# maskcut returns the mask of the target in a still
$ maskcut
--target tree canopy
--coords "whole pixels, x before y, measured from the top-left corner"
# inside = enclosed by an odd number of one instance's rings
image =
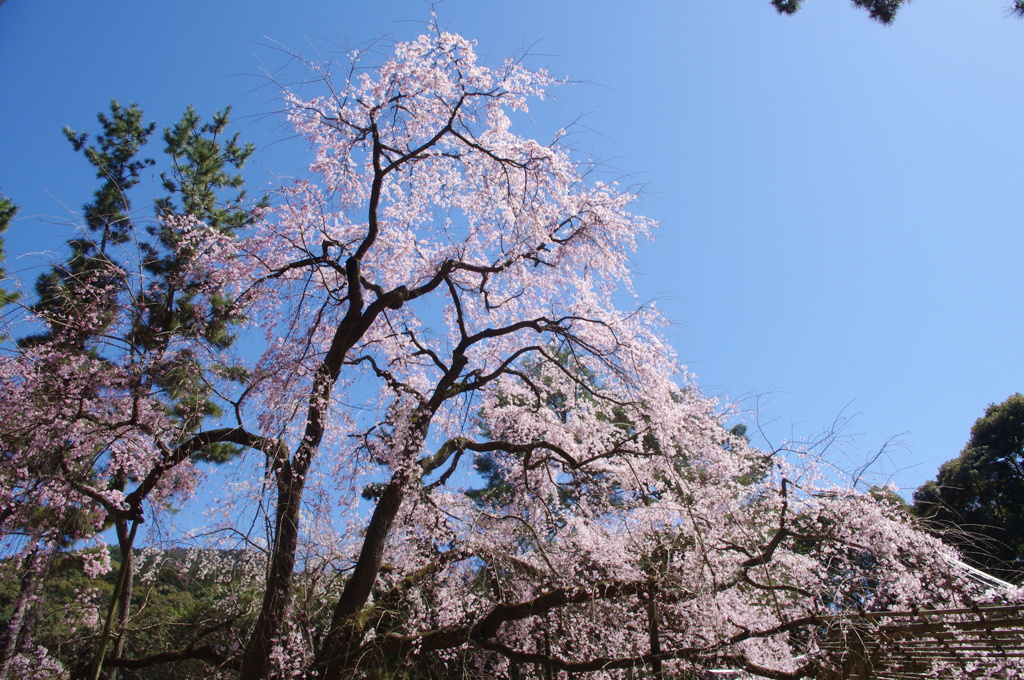
[[[6,197],[0,194],[0,265],[3,265],[5,257],[4,246],[2,234],[7,231],[13,218],[16,214],[18,209],[16,205]],[[0,308],[15,299],[14,293],[4,290],[0,290]],[[7,279],[6,271],[0,266],[0,282]]]
[[[970,604],[985,595],[963,577],[952,550],[913,526],[902,512],[874,496],[832,486],[805,458],[754,449],[723,406],[702,394],[664,339],[665,322],[654,305],[639,303],[631,285],[632,253],[657,227],[634,211],[636,196],[565,145],[564,130],[543,142],[521,134],[523,121],[562,81],[515,58],[492,65],[480,63],[471,40],[434,28],[374,63],[355,55],[339,68],[312,67],[311,87],[284,91],[290,123],[314,148],[310,178],[281,187],[269,204],[248,204],[234,179],[250,148],[223,136],[226,113],[203,125],[191,110],[164,136],[174,169],[163,182],[170,194],[144,229],[123,195],[86,212],[86,223],[18,320],[8,316],[7,336],[31,340],[4,344],[0,362],[0,521],[13,572],[25,575],[8,628],[12,662],[29,658],[72,677],[97,677],[102,667],[136,674],[186,662],[191,674],[225,678],[548,677],[560,671],[610,678],[691,674],[722,665],[778,679],[812,677],[831,662],[815,645],[824,623],[843,611]],[[181,570],[209,573],[238,562],[229,586],[203,582],[204,609],[139,606],[143,562],[133,551],[139,524],[168,513],[195,493],[211,460],[232,465],[230,481],[209,491],[216,499],[207,542]],[[28,618],[41,590],[36,575],[70,551],[94,580],[114,569],[99,533],[113,525],[121,560],[111,591],[89,590],[92,616],[73,619],[74,650],[33,645]],[[93,147],[80,133],[68,136],[91,163],[117,165],[102,177],[129,185],[148,164],[120,151],[149,133],[138,109],[114,104]]]
[[[972,427],[970,439],[960,455],[942,465],[936,479],[923,484],[914,494],[915,513],[930,521],[949,540],[960,548],[973,564],[997,576],[1019,582],[1024,578],[1024,505],[1019,501],[1024,495],[1024,396],[1018,393],[999,404],[991,404]]]
[[[855,7],[865,10],[871,19],[884,24],[890,24],[895,20],[898,10],[910,0],[850,0]],[[795,14],[801,7],[803,0],[771,0],[772,4],[779,13],[786,14]],[[1007,8],[1007,14],[1018,17],[1024,17],[1024,0],[1013,0],[1012,4]]]

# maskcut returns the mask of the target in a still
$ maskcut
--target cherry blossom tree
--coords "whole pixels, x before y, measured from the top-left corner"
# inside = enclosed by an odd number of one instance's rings
[[[250,334],[246,350],[230,360],[198,334],[161,345],[161,353],[189,348],[198,377],[225,414],[183,421],[158,408],[152,385],[133,391],[164,364],[116,366],[86,355],[45,360],[46,346],[24,350],[4,366],[4,402],[48,426],[19,431],[5,469],[24,504],[57,505],[52,489],[107,517],[191,488],[196,454],[225,443],[242,448],[251,475],[223,493],[225,529],[266,551],[255,615],[230,622],[239,644],[199,645],[214,672],[243,678],[450,677],[549,677],[562,670],[605,678],[675,675],[726,664],[778,679],[814,676],[822,617],[850,609],[964,603],[971,594],[947,559],[953,552],[914,528],[899,511],[863,494],[830,486],[804,460],[756,450],[724,425],[728,412],[701,393],[664,340],[658,309],[638,302],[631,284],[631,255],[656,225],[631,211],[635,196],[602,176],[556,138],[546,145],[518,133],[530,104],[543,100],[561,81],[514,58],[493,67],[480,64],[469,40],[434,28],[372,68],[354,54],[343,80],[316,66],[321,94],[285,91],[291,123],[312,144],[314,177],[283,188],[276,203],[236,237],[194,214],[164,216],[182,258],[178,284],[192,292],[190,311],[196,320],[216,316],[222,300]],[[125,468],[135,490],[94,483],[97,455]],[[267,508],[265,540],[246,529]],[[107,666],[139,668],[143,660],[109,656]],[[473,471],[474,459],[489,472],[485,489]],[[55,462],[24,468],[30,455]],[[245,371],[232,367],[252,354]]]

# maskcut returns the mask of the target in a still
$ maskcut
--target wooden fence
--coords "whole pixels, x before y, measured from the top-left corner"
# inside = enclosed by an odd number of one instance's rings
[[[1012,605],[940,610],[888,611],[829,617],[826,637],[819,643],[825,662],[818,677],[822,680],[912,680],[927,678],[1024,678],[1024,605]]]

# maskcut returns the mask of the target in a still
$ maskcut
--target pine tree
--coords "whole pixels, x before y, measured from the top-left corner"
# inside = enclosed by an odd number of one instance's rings
[[[909,0],[852,0],[853,5],[868,12],[870,18],[883,24],[890,24],[895,20],[898,10]],[[772,4],[779,13],[786,14],[795,14],[801,7],[803,0],[771,0]],[[1006,15],[1024,19],[1024,0],[1014,0],[1012,5],[1006,9]]]
[[[95,399],[107,389],[127,395],[136,403],[158,403],[175,424],[178,442],[193,435],[207,417],[220,415],[221,410],[210,398],[209,361],[197,356],[196,348],[226,349],[232,342],[231,326],[239,321],[231,301],[186,276],[193,253],[178,246],[183,225],[202,222],[229,236],[246,224],[265,202],[249,206],[240,171],[255,149],[251,144],[239,144],[238,134],[226,137],[230,108],[217,113],[205,123],[190,105],[176,125],[163,131],[167,168],[160,176],[166,195],[156,199],[153,217],[133,208],[133,190],[156,161],[141,154],[156,127],[135,103],[124,108],[114,99],[108,113],[98,114],[100,129],[95,136],[65,128],[64,135],[93,168],[101,184],[83,210],[83,231],[67,243],[69,255],[38,278],[33,309],[45,330],[18,339],[23,352],[43,347],[56,375],[61,367],[88,361],[97,375],[95,388],[86,387],[79,399]],[[50,512],[46,506],[22,523],[30,544],[25,569],[25,594],[38,590],[37,552],[56,552],[95,532],[95,505],[103,506],[108,523],[115,531],[122,560],[90,676],[97,678],[109,645],[114,658],[122,656],[132,597],[131,561],[137,527],[143,521],[141,501],[146,492],[138,471],[106,470],[109,453],[100,444],[93,455],[70,462],[60,444],[54,444],[52,454],[34,456],[28,471],[36,480],[61,479],[93,500]],[[193,460],[227,461],[240,450],[235,445],[214,443],[191,454]],[[106,499],[131,493],[133,485],[140,500],[127,509]],[[15,208],[5,198],[0,204],[0,228],[5,227]],[[125,423],[110,424],[109,443],[117,443]],[[59,384],[43,398],[62,399]],[[121,376],[104,387],[100,374]],[[17,635],[7,634],[11,649],[2,658],[10,658]],[[129,412],[123,420],[130,425],[138,416]],[[9,437],[4,446],[13,450],[18,443]],[[80,324],[82,316],[93,319],[91,323]]]

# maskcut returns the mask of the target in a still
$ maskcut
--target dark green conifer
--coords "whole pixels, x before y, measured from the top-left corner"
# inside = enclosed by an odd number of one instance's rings
[[[143,111],[134,102],[127,108],[122,108],[117,100],[111,100],[109,117],[102,113],[96,117],[102,128],[95,145],[88,145],[88,133],[78,133],[65,126],[63,132],[76,150],[82,152],[90,164],[95,167],[96,175],[103,183],[95,192],[92,201],[84,207],[84,219],[90,231],[100,235],[98,251],[105,254],[107,245],[124,243],[131,238],[131,205],[128,191],[138,184],[141,172],[156,162],[150,158],[138,158],[138,153],[155,129],[155,123],[143,124]]]
[[[15,204],[2,194],[0,194],[0,282],[4,281],[7,277],[6,271],[3,266],[5,262],[5,257],[4,242],[1,234],[5,233],[18,210]],[[17,298],[13,292],[4,289],[0,289],[0,308]]]
[[[972,428],[970,440],[959,456],[942,464],[936,479],[923,484],[914,494],[914,511],[947,539],[959,547],[970,562],[1000,578],[1018,582],[1024,581],[1024,508],[1020,500],[1024,493],[1024,395],[1015,394],[1002,403],[990,405]]]

